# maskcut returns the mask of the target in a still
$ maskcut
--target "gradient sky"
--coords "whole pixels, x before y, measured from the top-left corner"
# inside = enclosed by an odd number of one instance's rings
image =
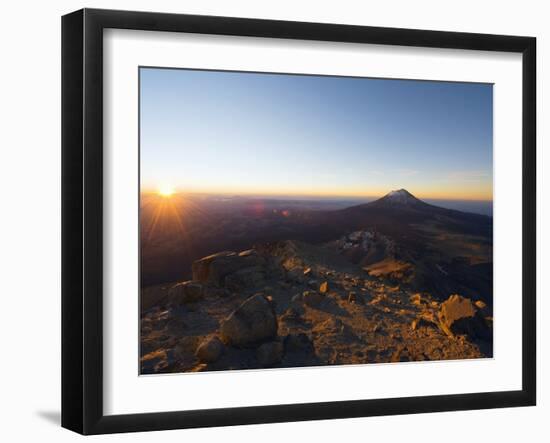
[[[405,188],[420,198],[492,199],[492,101],[492,85],[481,84],[245,73],[148,68],[141,68],[140,96],[141,176],[143,190],[153,190],[161,186],[171,186],[181,191],[221,193],[326,196],[380,196],[393,189]]]

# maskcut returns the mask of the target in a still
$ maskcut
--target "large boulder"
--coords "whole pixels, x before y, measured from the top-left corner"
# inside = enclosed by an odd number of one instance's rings
[[[256,287],[261,286],[264,282],[264,270],[259,266],[255,266],[242,269],[239,270],[226,276],[224,280],[224,287],[231,291],[238,291],[245,288]]]
[[[246,300],[232,313],[225,319],[221,322],[220,332],[221,338],[226,344],[238,347],[243,347],[252,346],[258,343],[274,339],[277,335],[278,326],[273,304],[269,299],[262,294],[256,294]]]
[[[224,345],[218,337],[214,336],[206,339],[199,345],[196,351],[196,355],[199,360],[204,363],[212,363],[218,360],[223,353],[224,349]]]
[[[203,299],[203,287],[201,283],[194,281],[186,281],[184,282],[178,283],[169,289],[169,298],[170,302],[177,304],[193,302]]]
[[[278,363],[282,360],[284,351],[283,342],[275,341],[265,343],[258,347],[256,354],[259,364],[264,367],[269,367],[274,365]]]
[[[294,334],[290,334],[284,338],[284,346],[286,351],[291,352],[296,352],[305,354],[309,354],[314,353],[314,346],[312,341],[309,336],[304,333],[298,333]]]
[[[452,337],[455,335],[467,335],[473,339],[480,338],[485,339],[490,337],[491,332],[478,309],[470,299],[454,294],[449,297],[446,301],[442,303],[438,315],[438,317],[441,329],[448,335]]]
[[[223,285],[226,277],[231,274],[243,269],[253,267],[264,265],[264,259],[253,250],[249,250],[238,254],[231,251],[225,251],[205,257],[194,262],[192,266],[193,279],[205,283],[209,283],[219,285]]]

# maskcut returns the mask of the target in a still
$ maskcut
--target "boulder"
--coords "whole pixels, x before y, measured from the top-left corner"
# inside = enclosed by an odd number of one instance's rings
[[[321,283],[319,287],[319,292],[324,294],[325,293],[328,291],[328,281],[325,281]]]
[[[305,312],[303,306],[299,305],[297,306],[290,306],[283,314],[280,318],[280,322],[288,324],[296,324],[304,322],[302,316]]]
[[[422,297],[420,293],[414,293],[410,298],[410,302],[414,305],[420,306],[423,302]]]
[[[492,317],[493,313],[492,312],[492,308],[488,304],[481,300],[477,300],[476,302],[475,300],[475,305],[478,309],[479,313],[485,318],[490,317]]]
[[[256,354],[258,361],[261,366],[267,367],[272,366],[280,362],[283,358],[284,348],[282,343],[278,341],[273,341],[262,344],[256,351]]]
[[[243,251],[238,254],[241,257],[247,257],[254,256],[258,256],[258,255],[257,251],[253,249],[251,249]]]
[[[200,344],[200,336],[183,336],[178,342],[175,348],[176,355],[180,358],[183,358],[183,356],[195,354],[197,349]]]
[[[264,273],[262,267],[256,266],[239,270],[226,276],[224,280],[224,287],[231,291],[238,291],[247,288],[260,286],[264,281]]]
[[[272,302],[262,294],[256,294],[246,300],[221,323],[220,332],[221,338],[226,344],[238,347],[245,347],[257,344],[261,342],[270,340],[276,337],[278,328],[277,320]]]
[[[208,282],[210,273],[210,266],[216,261],[221,261],[230,257],[233,257],[237,255],[235,252],[229,251],[224,251],[200,259],[195,261],[192,265],[192,269],[193,279],[203,282]]]
[[[438,315],[440,326],[444,333],[452,337],[456,334],[463,334],[467,335],[471,338],[488,338],[491,334],[490,330],[475,305],[470,299],[454,294],[449,297],[446,301],[442,303]]]
[[[174,350],[160,349],[150,353],[146,355],[141,358],[141,374],[152,374],[165,372],[169,372],[175,362]]]
[[[284,347],[287,352],[314,353],[314,347],[313,343],[309,337],[304,333],[288,334],[284,340]]]
[[[484,301],[480,300],[478,300],[475,302],[475,306],[479,309],[484,309],[488,306],[487,305]]]
[[[439,325],[437,320],[433,314],[429,312],[425,312],[416,318],[411,322],[411,328],[413,331],[419,328],[424,327],[434,327],[437,329]]]
[[[223,285],[225,277],[242,269],[264,265],[264,259],[256,253],[249,251],[244,251],[239,254],[229,251],[225,251],[205,257],[194,262],[192,266],[193,279],[203,283],[208,283],[218,285]]]
[[[204,294],[203,287],[199,282],[193,281],[186,281],[184,282],[178,283],[169,289],[169,298],[171,302],[177,304],[193,302],[197,301],[203,298]]]
[[[218,360],[223,353],[224,349],[224,345],[218,337],[214,336],[206,339],[199,345],[196,351],[196,355],[199,360],[204,363],[212,363]]]

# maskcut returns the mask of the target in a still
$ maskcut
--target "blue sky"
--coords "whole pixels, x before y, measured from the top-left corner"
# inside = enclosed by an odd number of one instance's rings
[[[244,194],[340,196],[379,196],[393,189],[405,188],[419,197],[492,199],[492,85],[481,84],[356,78],[140,68],[141,168],[142,190],[154,190],[161,186],[171,186],[181,191]]]

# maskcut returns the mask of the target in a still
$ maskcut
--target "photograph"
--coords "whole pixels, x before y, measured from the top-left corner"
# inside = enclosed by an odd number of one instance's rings
[[[493,84],[289,73],[230,71],[139,66],[139,228],[139,375],[152,375],[195,372],[376,364],[422,364],[436,360],[493,359]]]

